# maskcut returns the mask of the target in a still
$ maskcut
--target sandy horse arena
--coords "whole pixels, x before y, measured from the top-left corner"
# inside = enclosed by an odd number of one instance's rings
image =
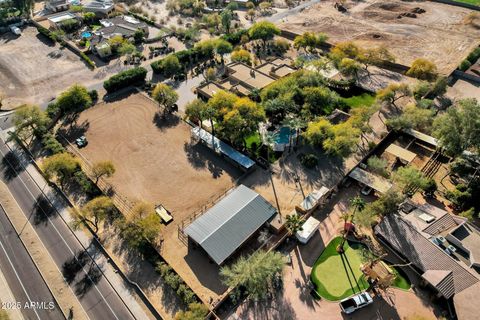
[[[173,214],[175,221],[179,222],[185,217],[200,209],[211,200],[232,187],[234,181],[241,173],[234,167],[205,147],[191,142],[190,126],[173,115],[161,120],[159,107],[152,101],[141,94],[132,94],[126,98],[110,103],[101,104],[82,113],[79,117],[73,129],[65,128],[71,141],[83,133],[89,142],[87,146],[79,151],[92,163],[102,160],[111,160],[116,168],[116,174],[107,180],[117,189],[120,194],[132,201],[143,200],[156,204],[162,203]]]
[[[467,22],[474,11],[454,6],[426,1],[405,1],[395,0],[386,2],[377,0],[355,1],[349,0],[345,1],[346,13],[342,13],[334,8],[334,4],[339,1],[326,0],[312,6],[297,14],[287,17],[278,27],[300,34],[306,31],[323,32],[329,36],[329,42],[334,43],[353,40],[366,47],[385,46],[394,54],[398,63],[409,65],[417,58],[427,58],[436,63],[440,72],[447,74],[453,71],[466,56],[477,46],[480,39],[480,16],[471,23]],[[415,15],[416,17],[400,16],[404,14]],[[424,13],[413,13],[424,11]]]

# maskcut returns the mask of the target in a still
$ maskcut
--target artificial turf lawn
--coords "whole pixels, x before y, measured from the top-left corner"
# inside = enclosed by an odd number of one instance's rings
[[[362,246],[361,244],[345,242],[344,247],[345,251],[344,255],[337,254],[336,247],[342,242],[342,237],[336,237],[329,243],[313,266],[311,276],[312,281],[316,286],[317,293],[323,298],[328,300],[335,301],[343,299],[368,288],[368,284],[364,276],[359,267],[362,264],[360,251]]]
[[[351,108],[356,108],[362,106],[371,106],[374,102],[375,100],[375,96],[371,94],[367,93],[363,93],[363,94],[346,98],[342,98],[342,101]]]
[[[343,299],[368,288],[368,284],[363,274],[359,268],[362,263],[361,252],[363,245],[359,243],[349,243],[347,240],[344,245],[345,253],[343,257],[337,253],[336,248],[342,241],[342,237],[336,237],[329,243],[315,263],[312,269],[311,277],[312,281],[316,286],[317,293],[323,298],[328,300],[335,301]],[[393,269],[396,275],[395,281],[391,286],[406,290],[410,289],[411,284],[406,275],[394,268]]]
[[[453,1],[458,2],[470,4],[478,6],[480,6],[480,0],[455,0]]]

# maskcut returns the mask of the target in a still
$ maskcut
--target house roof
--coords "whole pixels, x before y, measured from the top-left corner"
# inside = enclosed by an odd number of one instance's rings
[[[469,251],[469,260],[471,264],[476,263],[476,264],[480,263],[480,231],[474,226],[468,223],[464,223],[456,229],[451,232],[450,235],[457,239],[457,240],[461,242],[462,246]]]
[[[216,263],[220,265],[232,254],[255,232],[268,220],[276,213],[276,209],[262,197],[257,193],[243,185],[240,185],[209,210],[198,218],[191,224],[185,228],[185,233],[201,246]]]
[[[453,299],[455,307],[456,314],[458,320],[469,320],[478,318],[478,305],[473,301],[477,301],[480,293],[480,282],[470,287],[455,295]]]
[[[229,73],[230,77],[235,79],[251,87],[259,90],[265,87],[275,81],[275,79],[260,71],[250,67],[242,63],[238,62],[239,63],[234,63],[227,66],[230,72]]]
[[[432,280],[432,285],[447,299],[460,292],[480,282],[479,278],[469,270],[462,262],[454,260],[451,256],[446,253],[439,247],[425,237],[413,226],[407,221],[403,219],[397,214],[392,213],[386,216],[375,228],[375,233],[380,236],[392,246],[396,251],[401,253],[404,257],[424,273],[426,280]],[[452,272],[452,281],[448,280],[448,276],[439,277],[447,273],[439,271]]]

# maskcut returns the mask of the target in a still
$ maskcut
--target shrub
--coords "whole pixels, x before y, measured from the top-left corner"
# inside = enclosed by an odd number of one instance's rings
[[[80,170],[74,173],[74,179],[82,189],[85,193],[90,194],[94,193],[95,189],[95,187],[93,183],[86,175],[82,170]]]
[[[462,71],[465,71],[469,69],[471,66],[472,65],[470,61],[466,59],[464,60],[460,63],[459,69]]]
[[[88,92],[89,95],[92,101],[97,101],[98,99],[98,94],[97,90],[92,90]]]
[[[138,14],[131,11],[128,12],[128,13],[139,20],[140,20],[150,25],[154,26],[155,24],[155,22],[147,17]]]
[[[42,143],[45,149],[46,149],[54,154],[61,153],[65,151],[64,147],[61,144],[55,137],[52,133],[47,133],[43,135],[42,139]]]
[[[155,268],[158,273],[162,276],[162,278],[164,277],[168,274],[172,272],[173,270],[169,265],[162,261],[160,261],[159,263],[158,261],[156,268]]]
[[[53,103],[48,104],[47,109],[46,107],[46,112],[49,118],[52,119],[56,117],[59,113],[60,112],[60,108],[59,108],[58,104],[53,102]]]
[[[83,52],[80,52],[80,55],[83,60],[88,64],[90,68],[94,69],[96,66],[94,62]]]
[[[234,46],[240,44],[242,41],[242,37],[246,36],[248,40],[248,30],[246,29],[242,29],[232,33],[223,35],[221,38],[224,40],[228,41],[230,43]]]
[[[474,64],[480,57],[480,47],[478,47],[472,51],[467,57],[466,60],[467,60],[472,64]]]
[[[318,163],[318,158],[316,155],[312,154],[301,155],[300,160],[301,164],[310,169],[315,167]]]
[[[144,83],[147,72],[146,68],[140,67],[135,67],[137,68],[130,69],[119,73],[111,77],[105,81],[103,85],[107,92],[110,93],[129,86],[132,85],[142,83]]]
[[[172,289],[177,290],[179,286],[182,282],[182,280],[178,275],[173,272],[169,272],[171,273],[166,274],[164,278],[165,281]]]

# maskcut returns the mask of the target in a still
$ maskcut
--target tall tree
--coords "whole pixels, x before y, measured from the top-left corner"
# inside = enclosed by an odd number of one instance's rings
[[[222,25],[227,34],[230,33],[231,23],[233,18],[232,11],[228,9],[224,10],[223,10],[220,16],[221,16]]]
[[[243,287],[251,298],[263,298],[273,289],[274,283],[277,277],[281,276],[285,262],[281,253],[274,251],[264,252],[266,251],[257,251],[247,258],[243,256],[238,259],[232,266],[221,267],[220,274],[223,278],[224,284],[230,287]]]
[[[63,114],[80,112],[92,105],[92,100],[85,86],[77,85],[77,84],[72,86],[64,92],[60,94],[56,102],[56,104]]]
[[[182,66],[179,61],[179,60],[176,55],[171,54],[164,58],[161,63],[163,74],[165,77],[170,78],[174,76],[179,74],[182,70]]]
[[[97,184],[100,178],[104,176],[109,177],[110,177],[114,174],[116,170],[114,165],[112,161],[106,160],[108,161],[100,161],[93,164],[92,171],[95,178],[95,183]]]
[[[87,223],[94,228],[94,233],[97,233],[99,228],[99,223],[104,220],[115,212],[115,207],[112,201],[109,197],[105,196],[101,196],[91,200],[81,207],[77,217],[77,223],[83,222]]]
[[[20,139],[28,144],[30,143],[30,141],[26,141],[34,135],[39,136],[43,135],[46,131],[47,126],[50,120],[46,114],[38,106],[32,105],[23,105],[15,110],[13,117],[13,123],[15,126],[15,133]]]
[[[285,226],[289,233],[292,235],[296,234],[297,231],[301,231],[303,230],[302,226],[304,222],[304,221],[300,215],[296,214],[291,214],[293,215],[287,215],[286,218]]]
[[[154,89],[152,93],[152,95],[153,99],[159,103],[159,105],[163,107],[164,114],[169,113],[170,113],[173,107],[176,103],[178,99],[178,95],[176,91],[172,88],[166,84],[162,83],[159,83]]]
[[[419,108],[413,104],[408,104],[405,108],[404,112],[400,115],[389,119],[386,122],[387,126],[392,128],[395,130],[409,129],[413,129],[418,130],[425,133],[430,133],[434,117],[434,110],[428,109]]]
[[[185,108],[185,113],[191,122],[198,122],[199,125],[202,129],[202,123],[204,119],[204,111],[206,106],[205,102],[199,99],[195,99],[187,104]]]
[[[397,186],[405,191],[407,191],[412,188],[424,188],[428,182],[428,179],[423,176],[422,172],[415,168],[409,165],[405,167],[401,167],[393,173],[392,177]]]
[[[377,98],[378,100],[389,104],[393,106],[397,109],[399,109],[396,103],[399,99],[406,97],[411,96],[412,93],[407,83],[392,83],[385,88],[378,91],[377,94]]]
[[[259,21],[261,22],[257,22],[251,26],[248,32],[251,39],[256,40],[262,40],[264,44],[265,45],[267,41],[271,40],[273,39],[275,35],[279,35],[281,30],[277,28],[273,23],[266,21]]]
[[[432,62],[428,60],[423,58],[419,58],[414,61],[413,62],[410,68],[405,75],[409,76],[424,80],[428,80],[431,81],[436,79],[438,75],[438,73],[436,65]]]
[[[81,170],[80,163],[77,158],[69,153],[65,152],[50,156],[43,161],[42,167],[48,179],[54,178],[58,180],[62,189],[64,189],[66,183],[73,175],[77,171]]]
[[[465,149],[480,155],[480,103],[475,99],[466,99],[460,101],[455,105],[447,109],[446,112],[436,117],[433,124],[433,135],[438,139],[440,144],[450,156],[455,156],[461,154]]]

